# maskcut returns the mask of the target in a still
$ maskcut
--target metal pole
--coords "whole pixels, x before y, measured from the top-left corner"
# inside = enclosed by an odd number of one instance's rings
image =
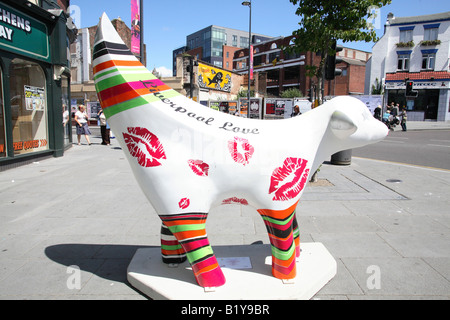
[[[144,42],[144,17],[143,0],[140,0],[140,60],[143,65],[145,62]]]
[[[248,99],[247,114],[247,118],[250,118],[250,101],[251,93],[250,95],[251,87],[251,79],[250,81],[251,75],[250,77],[251,69],[251,63],[252,65],[251,56],[252,43],[251,38],[251,25],[252,25],[251,21],[252,13],[251,14],[252,10],[251,0],[250,0],[249,9],[250,9],[249,22],[249,56],[248,75]]]

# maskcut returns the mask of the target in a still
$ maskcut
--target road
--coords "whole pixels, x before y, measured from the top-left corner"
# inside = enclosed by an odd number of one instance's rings
[[[400,131],[390,132],[389,136],[384,140],[376,144],[352,150],[352,156],[381,160],[384,160],[428,167],[450,170],[450,130],[421,130],[419,131],[410,131],[404,132]]]

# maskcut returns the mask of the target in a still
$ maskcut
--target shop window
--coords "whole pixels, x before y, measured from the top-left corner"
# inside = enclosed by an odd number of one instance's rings
[[[24,154],[39,151],[48,150],[47,102],[46,91],[46,80],[45,75],[42,69],[38,64],[28,61],[20,59],[15,59],[11,62],[10,69],[10,83],[11,113],[13,130],[12,134],[14,153],[16,155]]]
[[[66,75],[62,75],[61,79],[62,97],[62,113],[63,117],[64,137],[64,144],[66,145],[70,144],[71,119],[70,111],[69,109],[70,103],[69,98],[70,94],[69,89],[69,79]]]
[[[3,89],[3,73],[1,67],[0,68],[0,158],[6,157],[6,146],[5,127],[4,110]]]

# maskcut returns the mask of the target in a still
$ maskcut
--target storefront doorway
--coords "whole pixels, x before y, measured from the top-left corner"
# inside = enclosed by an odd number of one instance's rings
[[[400,105],[401,108],[406,107],[408,112],[409,111],[416,113],[423,113],[423,120],[437,120],[438,114],[439,98],[440,90],[436,89],[428,89],[424,90],[418,90],[418,96],[413,99],[405,97],[405,90],[388,90],[388,103],[390,104],[393,102]]]

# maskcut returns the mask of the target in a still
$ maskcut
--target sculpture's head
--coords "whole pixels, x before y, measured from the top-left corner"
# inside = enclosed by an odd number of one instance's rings
[[[346,96],[334,98],[334,99],[327,103],[332,110],[329,128],[336,143],[341,144],[342,146],[341,150],[355,148],[381,141],[388,135],[389,131],[383,123],[373,117],[366,105],[358,99]]]

